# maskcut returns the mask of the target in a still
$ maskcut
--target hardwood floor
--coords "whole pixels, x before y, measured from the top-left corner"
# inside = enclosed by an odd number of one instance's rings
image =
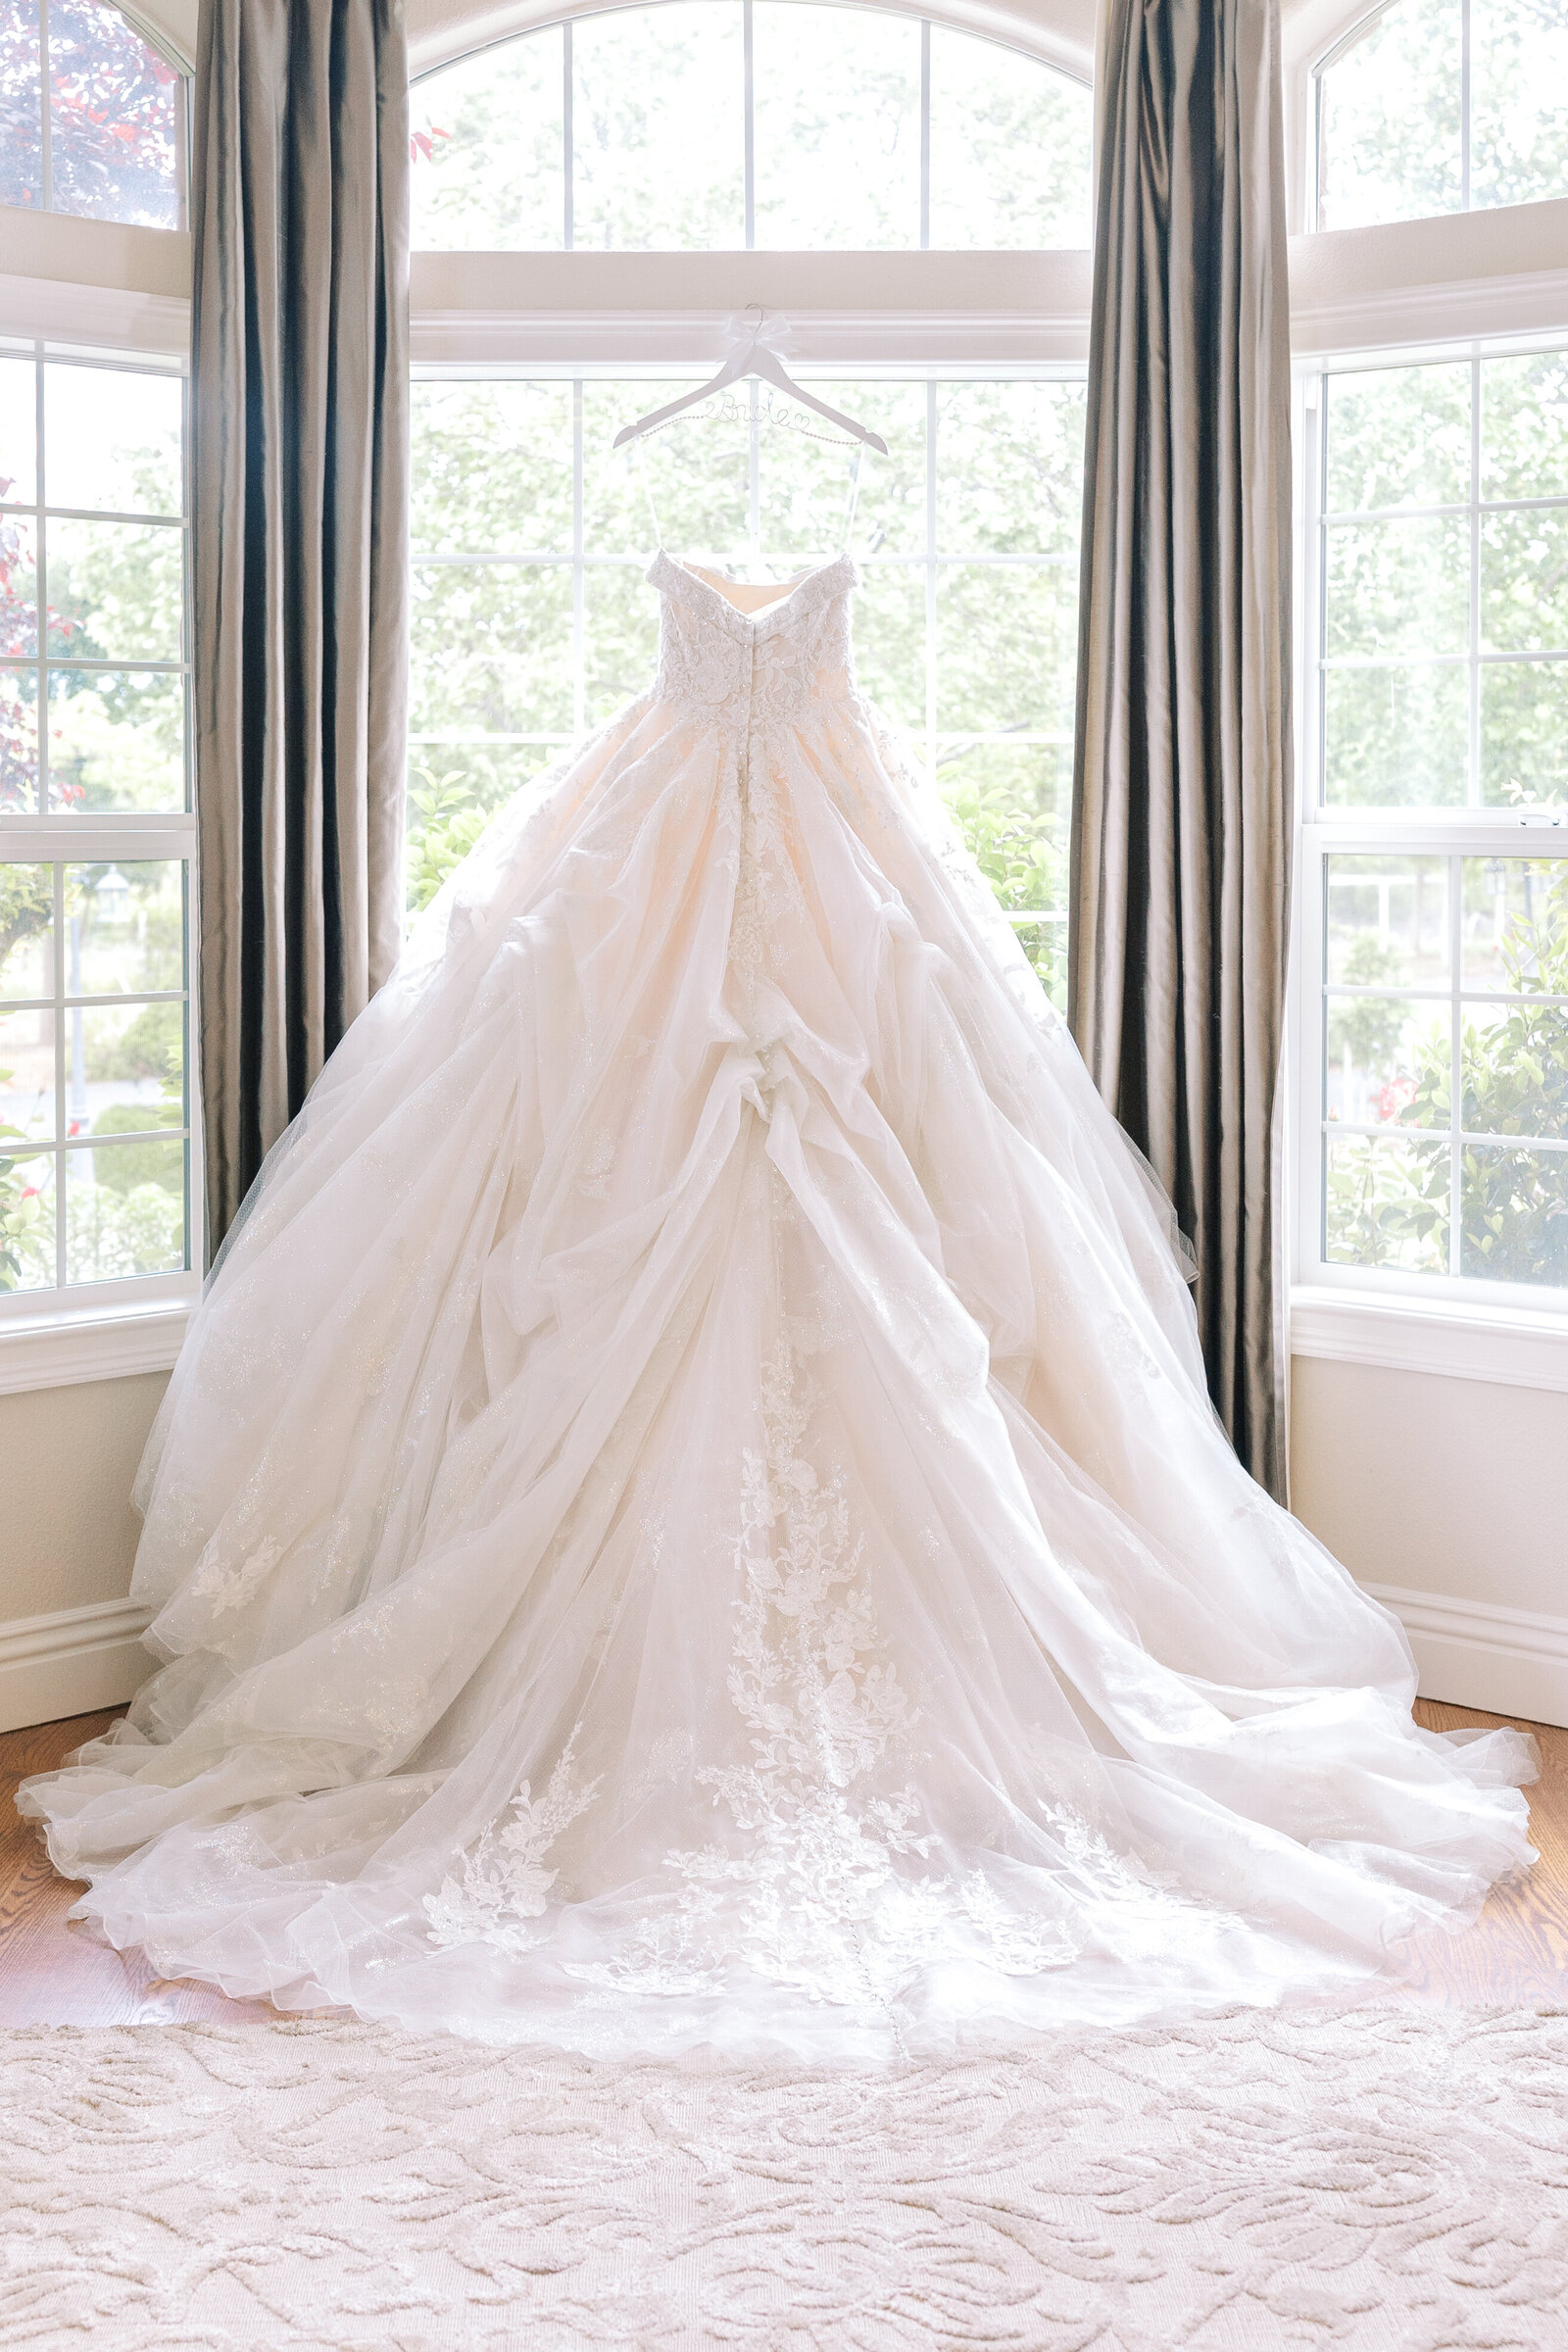
[[[0,2028],[36,2023],[87,2025],[186,2022],[196,2020],[264,2021],[275,2014],[266,2002],[232,2002],[211,1986],[157,1979],[138,1952],[122,1955],[101,1944],[66,1917],[81,1886],[57,1877],[32,1825],[20,1819],[12,1800],[20,1781],[57,1766],[72,1750],[105,1730],[118,1710],[0,1735]]]
[[[274,2014],[265,2002],[235,2002],[198,1983],[159,1981],[137,1954],[122,1956],[95,1942],[66,1918],[78,1887],[56,1877],[33,1831],[15,1812],[13,1796],[20,1780],[49,1769],[114,1719],[104,1713],[0,1736],[0,2027],[36,2023],[95,2025],[201,2020],[261,2021]],[[1542,1859],[1528,1877],[1494,1891],[1474,1931],[1431,1946],[1422,1973],[1402,1996],[1445,2006],[1568,2006],[1568,1730],[1524,1725],[1541,1740],[1542,1778],[1531,1792],[1533,1835]],[[1418,1717],[1434,1730],[1507,1720],[1432,1702],[1419,1702]]]

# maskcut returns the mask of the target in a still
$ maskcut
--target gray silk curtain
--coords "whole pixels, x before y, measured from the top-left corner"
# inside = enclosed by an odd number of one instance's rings
[[[196,760],[201,909],[201,1046],[210,1249],[217,1250],[259,1167],[348,1025],[388,973],[399,955],[407,658],[408,113],[402,0],[203,0],[195,108],[193,383]]]
[[[1274,0],[1105,0],[1097,93],[1097,222],[1088,411],[1071,889],[1070,1022],[1101,1093],[1156,1169],[1198,1256],[1197,1307],[1212,1396],[1245,1464],[1283,1500],[1287,1473],[1275,1113],[1287,963],[1291,797],[1290,595],[1291,505],[1288,309],[1277,6]]]

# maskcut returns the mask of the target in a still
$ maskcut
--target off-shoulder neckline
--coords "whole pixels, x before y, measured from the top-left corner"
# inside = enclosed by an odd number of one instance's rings
[[[858,576],[852,560],[843,554],[802,573],[780,595],[755,613],[747,614],[689,563],[660,548],[646,576],[658,588],[680,591],[708,604],[739,631],[749,635],[761,634],[799,605],[809,591],[828,585],[854,587]]]

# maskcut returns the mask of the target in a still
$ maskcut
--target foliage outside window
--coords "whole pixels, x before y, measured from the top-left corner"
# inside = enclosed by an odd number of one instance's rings
[[[1568,353],[1552,350],[1325,374],[1319,385],[1318,810],[1311,830],[1322,845],[1321,1253],[1325,1265],[1568,1289],[1568,843],[1557,847],[1568,802]]]
[[[190,1127],[188,1069],[186,663],[183,383],[175,372],[58,359],[0,349],[0,1290],[36,1306],[41,1296],[180,1273],[187,1269]]]
[[[0,204],[165,228],[181,226],[184,174],[185,99],[182,75],[117,10],[96,0],[0,0]]]
[[[1338,229],[1568,196],[1568,9],[1563,0],[1394,0],[1369,14],[1317,71],[1317,226]]]

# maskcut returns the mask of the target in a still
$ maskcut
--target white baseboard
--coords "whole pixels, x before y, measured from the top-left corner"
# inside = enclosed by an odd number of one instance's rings
[[[151,1612],[127,1600],[118,1600],[0,1624],[0,1733],[51,1722],[125,1703],[154,1669],[156,1662],[139,1638]]]
[[[1418,1663],[1421,1696],[1549,1725],[1568,1726],[1568,1619],[1369,1582],[1364,1589],[1400,1618]]]

